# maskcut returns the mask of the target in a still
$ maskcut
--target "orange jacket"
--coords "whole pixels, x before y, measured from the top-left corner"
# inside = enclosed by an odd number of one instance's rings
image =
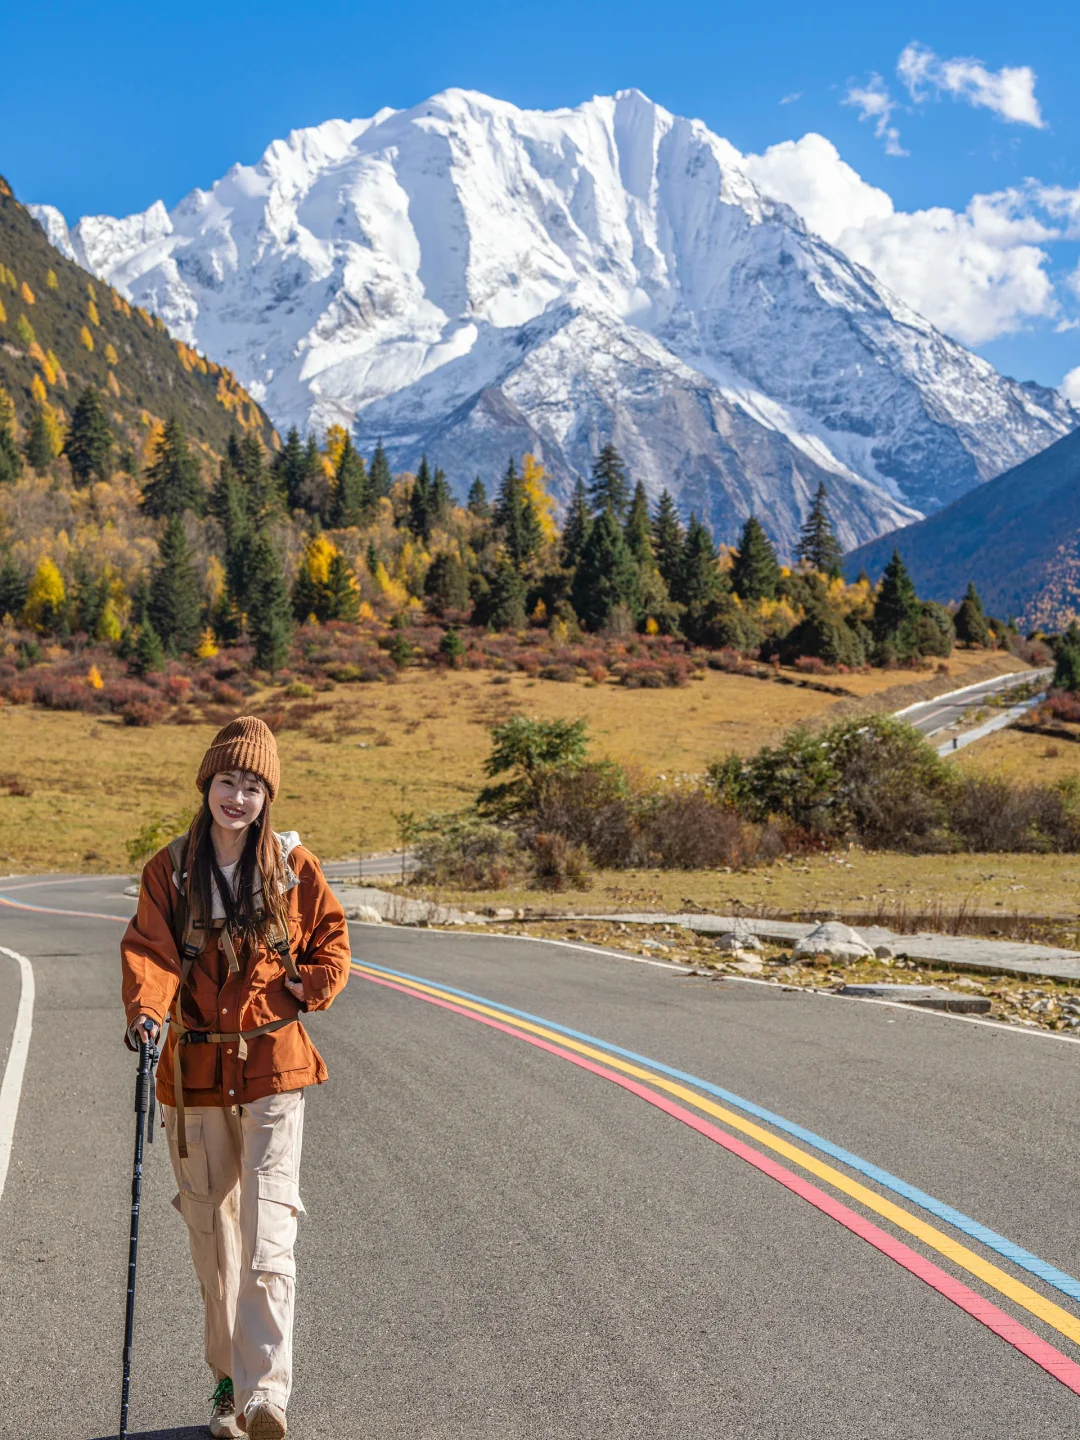
[[[229,980],[226,959],[219,951],[219,931],[214,931],[193,967],[184,994],[184,1019],[188,1029],[221,1032],[249,1030],[269,1022],[328,1007],[347,982],[351,957],[347,925],[342,907],[329,888],[316,858],[301,846],[294,847],[286,863],[300,881],[288,891],[288,929],[292,953],[304,984],[306,1003],[300,1004],[285,987],[285,971],[269,945],[260,944],[241,973]],[[233,1044],[185,1044],[180,1048],[185,1103],[190,1106],[229,1106],[326,1081],[327,1068],[300,1021],[249,1041],[247,1059],[241,1064]],[[181,966],[172,927],[179,894],[167,848],[154,855],[144,867],[137,911],[121,941],[122,993],[128,1026],[143,1012],[162,1024],[175,1003]],[[174,1105],[173,1062],[176,1034],[170,1025],[158,1074],[158,1093],[163,1103]]]

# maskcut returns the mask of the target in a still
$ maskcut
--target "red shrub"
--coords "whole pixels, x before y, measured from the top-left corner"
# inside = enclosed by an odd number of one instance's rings
[[[794,662],[794,668],[802,673],[820,675],[829,673],[829,668],[819,656],[798,656]]]
[[[123,723],[128,726],[148,727],[160,721],[166,713],[166,708],[163,703],[157,700],[135,700],[124,706],[121,712]]]

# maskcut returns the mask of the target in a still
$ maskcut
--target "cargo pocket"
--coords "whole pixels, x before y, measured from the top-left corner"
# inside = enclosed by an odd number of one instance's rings
[[[208,1163],[204,1140],[202,1115],[189,1111],[184,1118],[188,1152],[187,1158],[181,1159],[174,1153],[174,1168],[180,1189],[172,1204],[182,1214],[188,1230],[189,1246],[198,1281],[206,1292],[220,1299],[223,1293],[223,1282],[218,1262],[216,1206],[210,1194]],[[175,1139],[175,1109],[167,1112],[170,1139]]]
[[[304,1209],[296,1182],[286,1176],[258,1173],[258,1207],[256,1237],[252,1255],[251,1269],[266,1273],[295,1277],[296,1272],[294,1251],[297,1229],[297,1217]]]

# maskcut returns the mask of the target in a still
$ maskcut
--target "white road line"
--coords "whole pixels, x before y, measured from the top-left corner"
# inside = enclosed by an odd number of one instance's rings
[[[21,993],[11,1043],[0,1091],[0,1199],[4,1190],[12,1148],[15,1125],[31,1034],[35,991],[33,970],[30,961],[22,955],[1,945],[0,952],[18,963],[21,973]]]

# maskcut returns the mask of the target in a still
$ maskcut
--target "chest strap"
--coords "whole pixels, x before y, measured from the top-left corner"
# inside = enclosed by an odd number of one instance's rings
[[[188,1158],[186,1138],[185,1110],[181,1058],[181,1045],[236,1043],[238,1051],[238,1059],[242,1064],[246,1059],[248,1041],[298,1022],[298,1016],[275,1020],[254,1028],[238,1032],[210,1032],[192,1031],[183,1026],[182,1020],[175,1026],[177,1033],[173,1056],[174,1085],[177,1128],[177,1150],[180,1158]]]

